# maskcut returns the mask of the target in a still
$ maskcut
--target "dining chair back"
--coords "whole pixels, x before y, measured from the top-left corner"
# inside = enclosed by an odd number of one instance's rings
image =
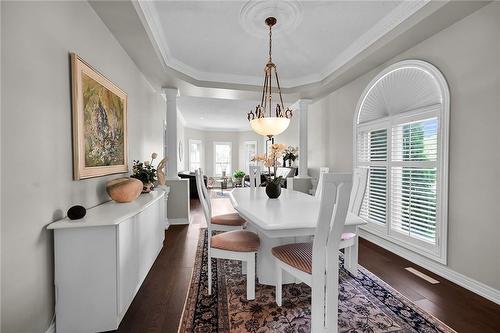
[[[339,262],[338,249],[348,210],[349,200],[352,184],[352,173],[323,173],[322,190],[323,193],[321,203],[318,221],[313,242],[312,258],[312,299],[314,310],[312,313],[312,320],[316,325],[318,331],[321,330],[332,333],[337,332],[338,304],[338,274]],[[325,288],[318,288],[315,286],[325,286]],[[313,327],[312,331],[317,332]],[[324,314],[321,310],[325,309]]]
[[[202,171],[203,170],[199,169],[195,171],[195,175],[197,190],[199,194],[199,200],[206,220],[208,231],[211,236],[211,224],[212,212],[211,201],[208,195],[208,190],[205,186],[203,180],[203,176]]]
[[[322,188],[323,176],[324,174],[329,172],[329,168],[327,167],[320,167],[319,172],[318,183],[316,188],[315,197],[318,199],[322,198],[321,197]]]
[[[196,183],[198,191],[203,195],[199,196],[202,207],[205,217],[208,229],[209,227],[210,236],[212,231],[225,231],[240,230],[244,228],[246,224],[246,220],[237,213],[232,213],[220,214],[215,216],[213,215],[212,204],[210,196],[207,187],[203,181],[199,181],[204,179],[203,174],[201,168],[195,172]]]
[[[355,168],[353,172],[352,188],[350,198],[349,206],[348,211],[356,215],[359,215],[361,208],[366,189],[367,182],[368,178],[368,168]]]
[[[349,196],[352,185],[352,173],[323,173],[321,181],[322,192],[320,206],[314,238],[312,243],[301,243],[284,245],[273,248],[272,252],[276,259],[277,268],[276,303],[281,307],[282,291],[282,270],[286,271],[311,287],[312,291],[311,304],[311,332],[337,333],[338,303],[338,270],[339,264],[338,247],[341,241],[342,232],[347,214],[349,202]]]
[[[212,289],[212,258],[228,259],[241,261],[247,277],[247,299],[251,300],[255,298],[255,256],[260,245],[260,241],[258,235],[252,232],[246,230],[242,230],[244,221],[237,213],[220,215],[221,224],[217,224],[212,214],[210,199],[208,195],[208,190],[204,187],[201,169],[197,169],[195,173],[200,200],[201,205],[207,222],[208,235],[207,240],[208,244],[207,251],[208,257],[207,268],[208,294],[211,295]],[[226,231],[213,236],[212,231]],[[225,224],[232,221],[237,223]]]
[[[250,188],[253,188],[260,187],[261,183],[261,167],[259,166],[251,166],[250,165],[249,170]]]
[[[355,228],[355,230],[351,230],[342,234],[339,249],[344,249],[344,268],[354,276],[357,276],[358,272],[358,255],[359,241],[358,228]],[[348,212],[359,216],[367,184],[368,174],[368,168],[355,168],[353,174],[353,183],[350,198]]]

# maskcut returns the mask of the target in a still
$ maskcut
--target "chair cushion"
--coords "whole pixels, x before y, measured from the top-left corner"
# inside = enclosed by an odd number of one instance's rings
[[[232,226],[240,226],[244,225],[246,221],[237,213],[229,213],[231,214],[226,214],[214,216],[212,217],[211,222],[213,224]]]
[[[343,241],[351,239],[355,237],[357,235],[354,233],[343,233],[341,236],[341,240]]]
[[[249,231],[243,230],[237,230],[233,231],[226,232],[213,236],[211,239],[211,247],[214,248],[224,250],[240,252],[256,252],[260,245],[260,240],[257,234]]]
[[[310,243],[298,243],[288,244],[272,248],[272,253],[276,258],[289,265],[297,269],[310,274],[312,273],[312,245],[311,241]]]

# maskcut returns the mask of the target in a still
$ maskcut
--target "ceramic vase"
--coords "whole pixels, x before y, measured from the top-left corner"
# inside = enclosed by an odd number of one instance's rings
[[[266,193],[270,199],[275,199],[279,197],[281,193],[281,185],[278,183],[272,182],[268,182],[266,186]]]

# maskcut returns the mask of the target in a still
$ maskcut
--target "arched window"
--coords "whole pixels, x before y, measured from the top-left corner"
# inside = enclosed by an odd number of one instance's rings
[[[423,61],[407,60],[395,64],[385,69],[371,81],[363,93],[358,104],[354,122],[354,166],[369,168],[368,186],[361,210],[361,217],[369,222],[365,229],[381,237],[443,263],[446,263],[447,217],[448,134],[449,112],[449,89],[444,77],[436,67]]]

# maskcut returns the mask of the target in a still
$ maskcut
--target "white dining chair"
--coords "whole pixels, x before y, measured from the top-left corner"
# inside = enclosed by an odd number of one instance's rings
[[[261,167],[259,166],[249,166],[249,172],[250,188],[253,188],[260,187],[261,183]]]
[[[320,209],[313,242],[305,243],[295,243],[274,247],[272,253],[276,262],[276,302],[278,306],[282,306],[282,281],[283,269],[311,287],[312,291],[311,304],[311,332],[318,333],[322,332],[337,333],[338,301],[338,271],[339,263],[338,248],[341,241],[341,236],[347,214],[352,183],[352,174],[342,174],[324,173],[322,179],[322,192]]]
[[[368,177],[368,168],[355,168],[353,174],[352,187],[349,204],[348,212],[355,215],[359,215],[361,208],[367,185]],[[358,256],[359,238],[357,233],[351,232],[342,233],[339,249],[344,249],[344,266],[352,275],[356,276],[358,271]]]
[[[202,187],[202,182],[197,182],[197,189],[200,194],[200,203],[207,221],[208,237],[208,261],[207,265],[208,277],[208,294],[211,295],[212,291],[212,270],[211,259],[216,258],[242,261],[246,268],[247,300],[253,300],[255,297],[255,261],[256,254],[260,246],[260,240],[257,234],[246,230],[236,230],[223,232],[213,236],[212,235],[213,228],[216,224],[210,223],[212,219],[208,203],[210,199],[205,194]],[[197,180],[203,178],[199,169],[196,173]]]
[[[205,184],[203,174],[201,169],[198,169],[195,173],[195,177],[198,193],[201,193],[203,195],[199,195],[200,203],[203,196],[206,201],[208,207],[210,219],[206,221],[207,225],[211,224],[212,226],[211,230],[216,231],[225,231],[240,230],[245,227],[246,221],[237,213],[231,213],[212,216],[212,209],[211,200],[209,195],[207,186]]]
[[[319,172],[318,182],[315,193],[315,197],[320,200],[322,188],[322,184],[323,174],[330,172],[328,167],[320,167]]]

